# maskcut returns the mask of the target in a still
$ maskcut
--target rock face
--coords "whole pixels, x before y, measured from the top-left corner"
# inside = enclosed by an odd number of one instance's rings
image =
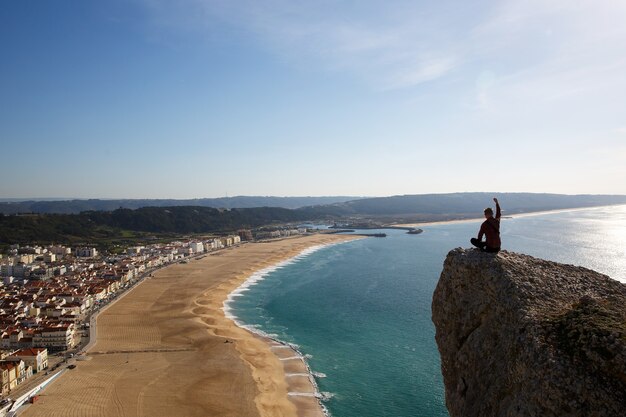
[[[530,416],[545,417],[560,416],[609,417],[626,416],[626,285],[588,269],[546,261],[528,256],[503,251],[496,255],[458,248],[449,253],[433,298],[432,310],[446,391],[446,401],[451,417]]]

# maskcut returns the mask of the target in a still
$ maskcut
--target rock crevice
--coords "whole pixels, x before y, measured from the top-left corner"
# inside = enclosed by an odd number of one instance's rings
[[[433,296],[432,310],[446,391],[446,403],[452,417],[527,416],[557,417],[564,416],[626,416],[626,285],[589,269],[546,261],[528,256],[504,251],[496,255],[458,248],[448,253],[440,280]]]

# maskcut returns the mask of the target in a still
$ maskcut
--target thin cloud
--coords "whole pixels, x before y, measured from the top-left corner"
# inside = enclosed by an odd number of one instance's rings
[[[217,19],[250,34],[253,40],[295,64],[309,67],[312,63],[322,70],[349,72],[379,88],[389,89],[410,87],[445,76],[455,68],[461,60],[455,49],[455,42],[450,42],[449,33],[440,30],[445,24],[438,25],[434,20],[441,20],[433,10],[426,17],[407,2],[397,4],[407,13],[400,13],[398,8],[391,8],[386,3],[369,2],[368,14],[352,8],[339,8],[336,2],[290,2],[277,0],[260,2],[254,1],[231,2],[208,0],[189,0],[183,8],[189,10],[192,15],[187,20],[181,17],[181,3],[171,15],[177,20],[168,22],[167,3],[160,0],[143,0],[150,10],[159,15],[153,21],[168,27],[182,24],[187,31],[189,25],[198,25],[199,20],[211,21]],[[209,31],[211,24],[202,24]]]
[[[453,7],[429,2],[400,1],[392,3],[377,1],[363,1],[356,4],[322,0],[317,2],[274,0],[259,1],[191,0],[171,4],[162,0],[142,0],[155,15],[155,21],[171,26],[195,26],[211,32],[214,21],[225,22],[240,33],[247,34],[251,40],[295,65],[327,71],[338,71],[353,75],[382,90],[409,88],[457,74],[477,76],[486,70],[499,74],[494,82],[474,93],[479,107],[497,101],[498,91],[513,93],[526,85],[533,90],[557,81],[545,97],[558,97],[594,88],[606,78],[617,81],[617,73],[623,69],[619,59],[626,54],[626,3],[614,1],[531,0],[524,2],[509,0],[493,2],[480,6],[459,4]],[[558,80],[562,72],[577,86],[565,86]],[[606,65],[616,67],[615,71],[602,70]],[[575,76],[574,70],[580,70],[580,76]]]
[[[414,65],[409,65],[398,70],[395,74],[391,74],[387,80],[387,85],[383,88],[390,89],[394,89],[410,87],[430,81],[435,80],[445,75],[454,69],[457,63],[455,58],[450,56],[446,57],[429,59],[421,59]]]
[[[516,102],[527,107],[530,103],[538,109],[543,101],[547,105],[569,107],[576,104],[593,108],[615,100],[626,91],[626,81],[623,76],[626,66],[626,28],[622,23],[626,18],[626,3],[603,1],[598,2],[542,1],[531,1],[525,2],[505,1],[493,10],[489,17],[471,31],[472,59],[488,69],[499,68],[499,75],[491,84],[478,88],[475,97],[477,108],[501,108]]]

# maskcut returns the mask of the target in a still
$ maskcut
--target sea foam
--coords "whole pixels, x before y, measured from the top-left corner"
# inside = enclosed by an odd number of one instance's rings
[[[324,392],[320,392],[315,378],[325,378],[325,374],[312,371],[307,361],[313,355],[301,353],[297,344],[289,343],[278,339],[278,335],[266,333],[259,328],[259,325],[248,325],[242,322],[234,315],[232,304],[235,300],[235,298],[243,296],[250,288],[264,279],[270,274],[291,264],[324,248],[340,244],[346,242],[334,242],[332,243],[312,246],[302,251],[296,255],[288,259],[271,266],[264,268],[253,273],[237,288],[227,296],[222,308],[226,317],[232,320],[236,325],[264,338],[274,341],[277,344],[270,347],[274,349],[281,348],[288,348],[293,350],[296,355],[285,358],[279,358],[281,361],[298,359],[302,361],[308,373],[302,374],[307,376],[314,390],[312,393],[294,392],[289,392],[288,395],[293,396],[308,396],[317,398],[323,412],[326,416],[330,416],[329,411],[322,402],[327,401],[334,396],[332,393]]]

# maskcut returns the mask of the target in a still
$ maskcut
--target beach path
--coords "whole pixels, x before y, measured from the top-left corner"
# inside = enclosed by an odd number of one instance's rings
[[[264,340],[237,326],[223,315],[222,307],[227,295],[236,288],[253,272],[294,256],[307,247],[335,242],[354,237],[331,235],[314,235],[264,243],[252,243],[210,254],[185,264],[175,264],[160,270],[102,313],[97,320],[98,332],[97,341],[87,354],[87,360],[76,362],[77,367],[67,372],[43,392],[38,401],[21,414],[26,417],[112,417],[229,416],[236,417],[313,415],[314,399],[305,404],[290,400],[283,364]]]

